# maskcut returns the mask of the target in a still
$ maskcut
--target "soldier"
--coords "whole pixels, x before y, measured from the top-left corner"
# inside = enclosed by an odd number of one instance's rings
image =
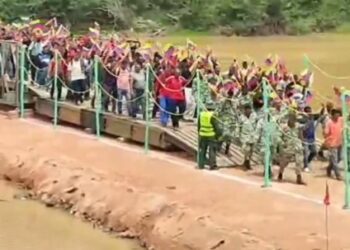
[[[245,86],[244,86],[239,97],[238,98],[238,105],[240,109],[245,108],[243,107],[247,104],[249,104],[252,109],[252,107],[253,105],[251,96],[249,95],[248,88]]]
[[[301,130],[297,123],[297,116],[293,113],[289,115],[287,125],[282,126],[282,145],[280,155],[279,163],[280,167],[280,171],[278,177],[278,181],[283,181],[283,176],[284,170],[288,165],[291,161],[295,160],[295,170],[297,178],[297,185],[306,185],[302,178],[303,160],[303,147],[302,142],[300,138],[302,138]]]
[[[239,134],[240,140],[242,144],[242,148],[244,155],[244,160],[243,167],[248,170],[252,169],[251,168],[251,159],[253,152],[253,148],[256,136],[255,137],[256,116],[256,115],[252,110],[251,104],[245,104],[243,114],[240,116],[239,121],[239,125],[237,129],[238,130],[237,134]]]
[[[220,124],[222,128],[223,133],[221,139],[220,137],[219,149],[223,148],[222,147],[222,144],[225,143],[225,154],[229,156],[229,151],[231,143],[233,138],[235,138],[235,133],[238,120],[238,117],[236,111],[235,105],[233,99],[233,91],[229,91],[227,95],[228,97],[223,99],[220,104],[217,110],[217,115],[219,118]]]
[[[200,76],[199,83],[196,81],[195,80],[192,86],[192,91],[194,98],[197,102],[196,105],[206,105],[207,103],[211,103],[211,91],[210,93],[209,85],[206,78],[201,74]],[[195,119],[197,116],[197,108],[196,106],[194,117]],[[197,98],[198,96],[198,92],[199,90],[200,101],[200,103],[199,104]],[[198,88],[197,84],[198,86],[199,84],[199,89]]]
[[[270,112],[271,116],[271,124],[272,148],[272,153],[273,155],[277,155],[279,153],[281,146],[282,141],[281,140],[282,135],[281,131],[278,127],[286,125],[288,120],[289,109],[287,107],[283,107],[282,105],[282,101],[279,99],[273,100],[273,104]]]
[[[264,159],[266,151],[266,138],[268,130],[269,129],[270,134],[270,138],[268,138],[270,141],[270,157],[269,172],[269,176],[271,180],[273,176],[272,173],[272,160],[274,156],[274,155],[271,132],[272,132],[271,127],[272,123],[266,124],[265,117],[262,117],[264,118],[258,120],[256,128],[255,139],[255,146],[256,150],[259,154],[263,165],[264,165]],[[269,121],[271,121],[271,117],[269,114]]]

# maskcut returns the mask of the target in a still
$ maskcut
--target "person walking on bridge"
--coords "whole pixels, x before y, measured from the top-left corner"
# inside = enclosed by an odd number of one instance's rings
[[[295,161],[295,170],[297,178],[296,182],[299,185],[306,185],[302,178],[303,160],[303,146],[301,138],[303,138],[302,133],[302,126],[297,123],[297,115],[294,113],[290,113],[287,124],[282,127],[282,145],[279,159],[279,163],[280,169],[278,177],[278,181],[283,182],[283,176],[285,168],[293,161]]]
[[[217,167],[216,159],[217,147],[217,138],[220,137],[220,133],[219,124],[217,120],[214,115],[215,105],[209,102],[206,106],[206,110],[200,113],[198,120],[199,144],[199,150],[198,169],[203,169],[207,162],[211,170],[215,170]],[[207,161],[207,154],[209,150],[209,158]]]
[[[341,181],[342,179],[340,173],[338,164],[341,160],[343,137],[343,122],[340,110],[332,109],[331,114],[330,120],[327,122],[324,133],[325,137],[325,145],[329,151],[329,164],[327,168],[327,176],[330,177],[332,176],[332,171],[334,171],[337,180]]]

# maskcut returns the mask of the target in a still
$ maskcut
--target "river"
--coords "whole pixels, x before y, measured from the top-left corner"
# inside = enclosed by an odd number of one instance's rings
[[[286,36],[252,37],[230,37],[208,36],[193,36],[189,35],[189,38],[198,45],[198,48],[204,52],[209,46],[212,50],[224,69],[232,62],[234,58],[241,60],[253,60],[261,65],[264,60],[269,54],[274,55],[276,54],[285,61],[288,69],[292,72],[299,73],[305,68],[304,59],[304,55],[307,55],[315,65],[326,71],[322,73],[310,64],[309,65],[315,74],[315,81],[313,87],[315,93],[314,98],[316,103],[324,102],[328,99],[333,99],[334,95],[332,89],[332,85],[340,86],[344,86],[350,89],[350,34],[312,34],[310,35],[296,37]],[[160,38],[162,44],[170,43],[186,45],[186,37],[174,36]],[[349,76],[345,79],[338,79],[334,77],[326,76],[326,73],[336,76]]]
[[[84,223],[77,219],[57,209],[49,209],[35,201],[19,200],[13,198],[17,191],[6,184],[0,181],[0,249],[3,250],[93,250],[141,250],[136,243],[132,241],[114,238],[97,229],[93,229],[91,225]]]

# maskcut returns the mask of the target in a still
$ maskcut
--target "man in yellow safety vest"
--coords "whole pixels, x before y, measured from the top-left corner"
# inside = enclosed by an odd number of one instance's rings
[[[199,145],[199,151],[198,168],[202,170],[207,163],[212,171],[217,168],[216,160],[217,144],[217,138],[219,138],[220,134],[218,122],[214,114],[215,106],[211,103],[206,104],[206,110],[200,113],[198,121]],[[209,159],[206,158],[208,150],[209,152]]]

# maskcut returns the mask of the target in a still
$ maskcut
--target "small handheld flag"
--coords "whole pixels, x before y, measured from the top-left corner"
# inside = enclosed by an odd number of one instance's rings
[[[324,202],[324,205],[329,206],[330,204],[330,199],[329,188],[328,183],[326,183],[326,187],[325,194],[323,202]]]

